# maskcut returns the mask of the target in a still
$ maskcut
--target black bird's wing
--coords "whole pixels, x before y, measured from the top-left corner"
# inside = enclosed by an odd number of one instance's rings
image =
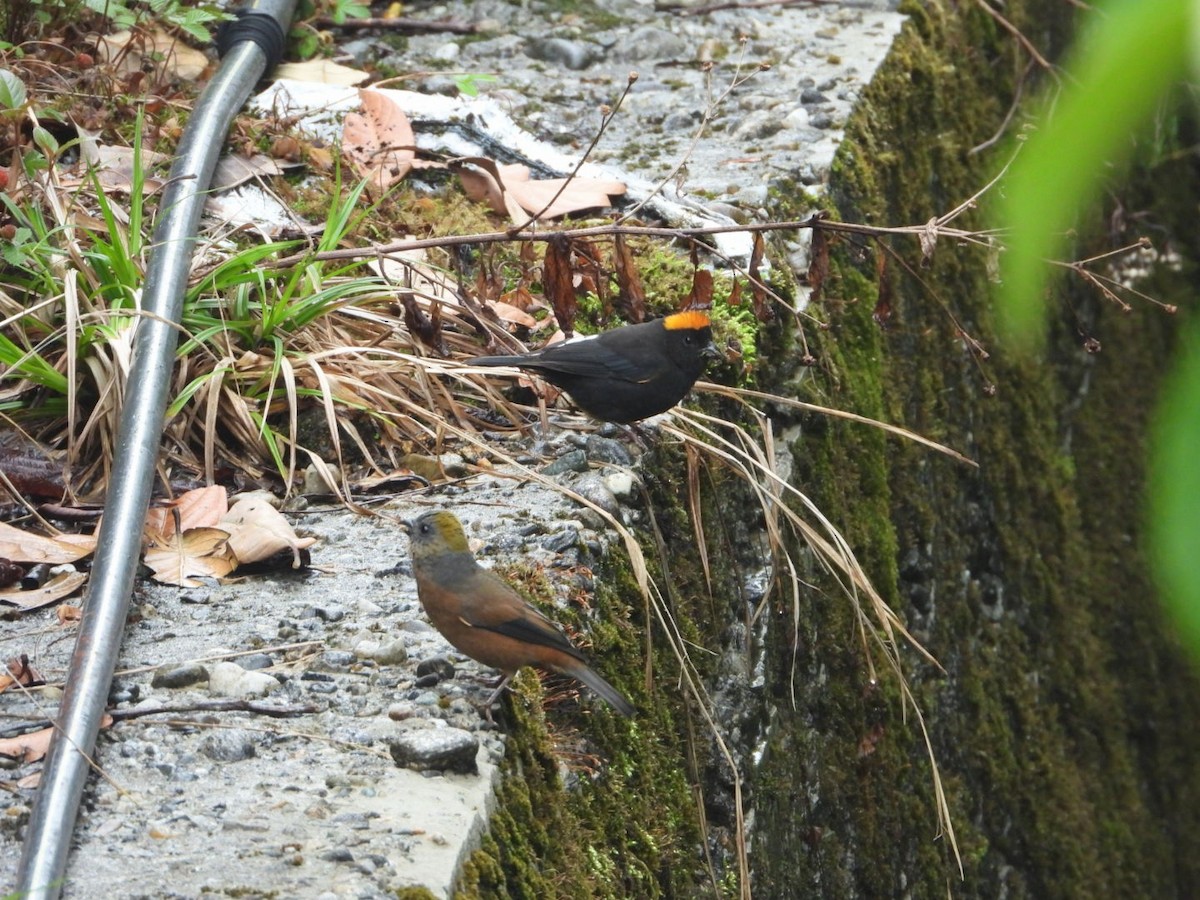
[[[652,359],[634,357],[612,349],[600,337],[587,340],[556,344],[542,351],[535,360],[526,360],[525,365],[530,368],[590,378],[618,378],[629,382],[642,383],[650,380],[660,373],[667,363],[666,357],[660,353]],[[522,365],[514,361],[513,365]]]

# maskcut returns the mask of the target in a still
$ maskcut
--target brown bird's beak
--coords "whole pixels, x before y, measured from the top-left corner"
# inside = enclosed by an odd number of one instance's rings
[[[411,536],[413,529],[413,525],[411,521],[401,520],[399,524],[402,531],[407,535]]]

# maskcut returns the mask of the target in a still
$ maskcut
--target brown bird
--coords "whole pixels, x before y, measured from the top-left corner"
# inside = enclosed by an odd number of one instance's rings
[[[709,360],[722,356],[713,343],[709,315],[701,310],[690,310],[648,322],[616,328],[593,337],[554,344],[532,353],[507,356],[486,356],[467,360],[467,364],[488,367],[508,366],[531,370],[569,395],[576,406],[597,420],[626,424],[662,413],[679,403],[701,375]]]
[[[456,649],[479,662],[502,671],[505,677],[487,703],[487,710],[519,668],[529,665],[578,679],[626,717],[634,714],[632,703],[588,665],[584,656],[573,646],[555,624],[538,611],[497,575],[478,564],[471,552],[461,523],[451,512],[440,510],[427,512],[406,523],[419,599],[432,624]]]

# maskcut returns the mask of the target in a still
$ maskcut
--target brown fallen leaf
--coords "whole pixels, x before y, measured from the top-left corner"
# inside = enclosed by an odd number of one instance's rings
[[[293,559],[292,568],[299,568],[302,564],[300,551],[317,543],[314,537],[299,538],[283,515],[266,501],[259,498],[250,498],[236,502],[221,522],[221,527],[229,531],[228,544],[239,563],[246,564],[267,559],[284,550],[291,550]]]
[[[625,194],[626,186],[620,181],[575,177],[563,188],[568,179],[531,180],[530,171],[524,164],[500,165],[491,160],[476,157],[459,159],[450,169],[458,174],[467,197],[478,202],[485,202],[498,214],[509,216],[515,224],[523,224],[529,215],[538,214],[546,220],[585,210],[609,207],[613,197]]]
[[[63,604],[56,608],[57,617],[61,626],[81,621],[82,615],[82,607]]]
[[[17,562],[60,564],[74,562],[92,553],[95,548],[96,538],[92,536],[64,534],[51,538],[27,532],[4,523],[0,523],[0,556]]]
[[[485,203],[495,212],[500,215],[507,215],[514,224],[522,224],[528,218],[518,201],[506,190],[504,178],[501,173],[501,168],[492,160],[481,157],[467,157],[450,162],[449,168],[458,175],[464,191],[468,198],[475,202]]]
[[[359,91],[363,112],[348,113],[343,122],[342,152],[358,176],[370,180],[376,196],[386,192],[392,185],[405,177],[412,168],[415,157],[415,138],[407,117],[397,104],[381,92],[363,89]]]
[[[497,317],[501,321],[532,329],[537,328],[538,322],[533,316],[521,309],[511,304],[498,300],[489,302],[487,306],[495,312]]]
[[[144,562],[152,571],[154,579],[162,583],[196,588],[202,584],[194,578],[203,577],[219,578],[229,574],[237,565],[237,560],[229,546],[229,533],[219,528],[205,527],[192,529],[172,536],[168,539],[155,539],[144,555]]]
[[[38,671],[31,665],[27,654],[22,654],[9,659],[6,665],[6,673],[0,676],[0,693],[14,685],[19,685],[27,687],[43,684],[44,680]]]
[[[12,738],[0,739],[0,755],[19,760],[23,764],[35,762],[43,758],[48,750],[50,740],[54,733],[53,726]],[[101,718],[100,729],[111,727],[113,720],[110,715],[106,714]]]
[[[88,577],[85,572],[61,572],[39,587],[25,590],[19,588],[0,591],[0,603],[10,604],[24,611],[29,611],[44,607],[65,598],[73,593],[86,582]]]
[[[174,74],[181,80],[192,82],[199,80],[211,62],[204,53],[190,47],[175,37],[159,29],[140,29],[136,32],[127,31],[98,37],[96,43],[100,60],[114,65],[118,74],[125,75],[141,72],[147,63],[151,68]]]
[[[276,67],[272,76],[277,79],[288,79],[336,85],[354,86],[372,78],[370,73],[342,65],[324,57],[303,62],[292,62],[284,63]]]
[[[177,521],[175,513],[178,512],[178,529],[184,531],[196,528],[216,526],[228,510],[228,498],[226,489],[222,486],[209,486],[185,492],[174,500],[148,510],[146,519],[145,534],[147,540],[168,539],[175,534]]]

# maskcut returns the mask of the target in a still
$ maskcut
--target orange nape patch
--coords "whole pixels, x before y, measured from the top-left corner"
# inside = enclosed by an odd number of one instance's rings
[[[664,327],[668,330],[702,329],[710,326],[710,320],[707,313],[697,310],[692,310],[669,315],[663,319]]]

